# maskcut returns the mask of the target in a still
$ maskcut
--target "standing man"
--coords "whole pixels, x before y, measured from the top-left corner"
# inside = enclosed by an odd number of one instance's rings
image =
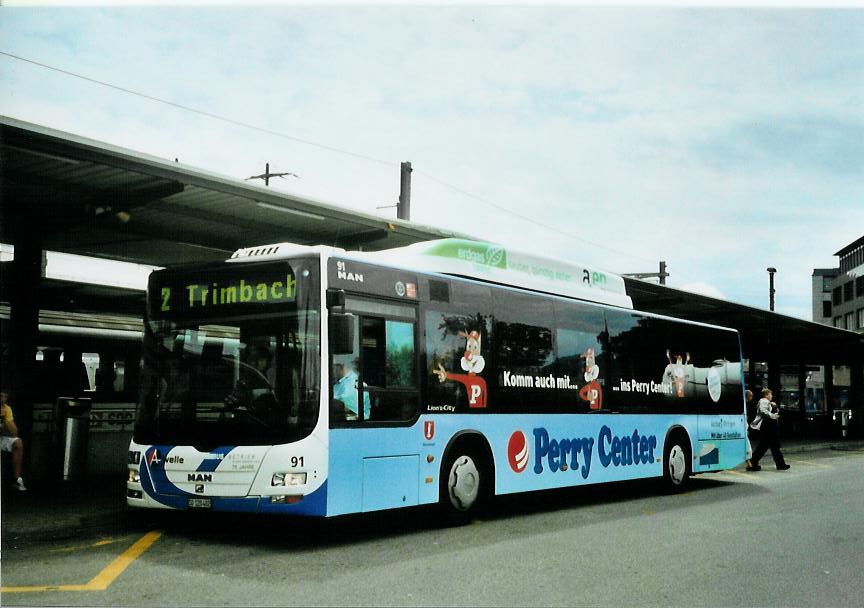
[[[751,460],[751,470],[758,470],[761,457],[770,449],[777,469],[786,470],[791,467],[786,462],[780,449],[779,436],[779,410],[776,404],[772,401],[773,395],[772,391],[766,388],[762,390],[762,397],[758,403],[756,416],[750,426],[760,432],[760,439],[758,445],[753,452]]]
[[[0,437],[0,450],[12,453],[15,481],[15,489],[19,491],[26,491],[22,475],[23,453],[23,442],[18,436],[18,431],[17,426],[14,421],[14,417],[12,409],[8,402],[8,394],[5,389],[0,394]]]

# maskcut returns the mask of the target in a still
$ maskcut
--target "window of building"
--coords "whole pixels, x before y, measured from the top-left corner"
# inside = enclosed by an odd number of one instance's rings
[[[849,281],[843,285],[843,292],[844,302],[850,301],[853,297],[853,281]]]
[[[820,387],[808,387],[806,390],[806,399],[805,403],[806,411],[811,413],[820,412],[825,412],[826,407],[824,389]]]
[[[841,272],[846,272],[864,263],[864,245],[862,245],[851,251],[850,251],[840,258],[840,268]]]
[[[864,296],[864,275],[855,278],[856,296],[859,297]]]
[[[854,312],[848,312],[845,316],[845,325],[846,329],[853,330],[855,327],[855,316]]]
[[[831,301],[826,300],[822,302],[822,318],[830,318],[832,314],[832,305]]]
[[[845,329],[845,324],[844,320],[845,320],[843,316],[838,316],[833,318],[833,326],[837,328]]]
[[[842,304],[842,288],[840,286],[833,288],[832,297],[832,301],[835,306]]]
[[[832,288],[833,277],[829,276],[822,276],[822,292],[831,292]]]
[[[860,308],[862,309],[858,309],[857,313],[858,321],[857,327],[860,329],[864,329],[864,308]]]

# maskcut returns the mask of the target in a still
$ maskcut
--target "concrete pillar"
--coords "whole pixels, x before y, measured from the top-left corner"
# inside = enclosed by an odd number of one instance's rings
[[[834,400],[833,373],[834,368],[832,363],[825,364],[824,383],[826,409],[831,425],[831,435],[834,436],[835,431],[834,420],[833,422]]]
[[[851,365],[850,408],[851,406],[853,418],[850,425],[853,436],[860,437],[864,436],[864,364]]]
[[[757,381],[756,362],[752,357],[748,361],[748,375],[749,375],[747,388],[749,388],[754,394],[755,400],[759,398],[758,390]]]
[[[808,423],[806,413],[806,386],[807,368],[805,364],[800,364],[798,367],[798,391],[799,395],[798,406],[798,413],[801,423],[802,434],[807,435],[811,435],[813,431]]]
[[[768,377],[767,382],[767,388],[770,388],[775,394],[775,401],[779,400],[779,395],[781,387],[780,378],[780,362],[775,359],[772,359],[767,362],[768,371],[767,372]]]
[[[12,405],[19,434],[25,444],[25,468],[29,463],[29,451],[32,434],[33,408],[36,384],[36,350],[38,338],[39,306],[39,288],[43,271],[43,263],[44,257],[40,240],[34,237],[16,240],[11,274],[12,278],[9,296],[10,308],[9,364],[11,369],[9,376],[10,401]]]

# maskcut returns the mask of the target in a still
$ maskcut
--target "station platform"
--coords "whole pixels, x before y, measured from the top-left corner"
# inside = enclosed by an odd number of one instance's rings
[[[81,536],[106,536],[153,528],[165,511],[131,509],[126,506],[125,491],[125,478],[113,476],[79,483],[52,484],[43,482],[28,486],[28,492],[17,492],[4,480],[0,494],[0,537],[3,547],[14,547],[22,543],[43,542]],[[864,450],[864,440],[854,439],[846,440],[839,439],[830,441],[789,440],[783,442],[782,448],[787,457],[812,452],[832,450],[841,451]],[[772,467],[769,453],[763,461],[763,466]]]

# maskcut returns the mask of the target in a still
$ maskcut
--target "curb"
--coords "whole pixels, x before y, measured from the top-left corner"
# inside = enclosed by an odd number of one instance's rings
[[[851,451],[859,449],[864,449],[864,441],[860,440],[850,440],[843,442],[837,442],[811,443],[785,445],[781,438],[781,448],[784,452],[792,454],[797,453],[804,453],[818,451]]]

